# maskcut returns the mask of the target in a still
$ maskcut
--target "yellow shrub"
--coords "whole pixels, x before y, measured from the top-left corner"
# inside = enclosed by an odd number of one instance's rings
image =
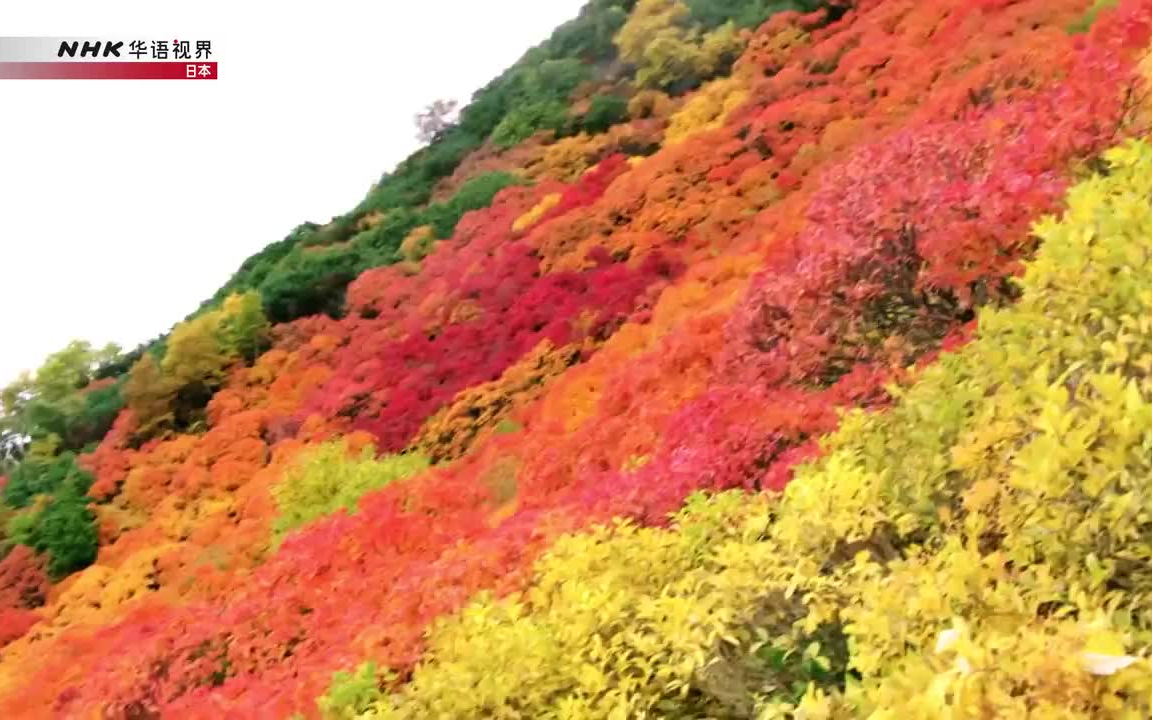
[[[685,22],[692,12],[682,0],[639,0],[627,21],[614,36],[614,42],[622,59],[636,67],[636,82],[639,87],[665,87],[684,80],[709,77],[721,67],[725,58],[735,58],[746,43],[746,35],[740,32],[733,23],[728,23],[706,34],[702,34],[698,28],[691,28]]]
[[[560,193],[552,193],[547,195],[531,209],[516,219],[513,225],[514,232],[520,232],[530,227],[539,221],[542,216],[558,204],[562,196]]]
[[[741,79],[737,77],[727,77],[710,82],[693,95],[684,106],[673,116],[665,137],[665,145],[676,145],[695,133],[722,126],[727,115],[747,98],[747,92]]]
[[[483,596],[457,616],[439,622],[432,633],[428,659],[400,694],[384,698],[364,718],[460,718],[535,717],[542,718],[645,717],[662,700],[671,702],[688,689],[693,673],[702,669],[711,647],[722,639],[723,629],[732,621],[731,600],[750,602],[758,587],[755,555],[708,552],[765,526],[767,504],[763,497],[750,502],[735,493],[708,501],[696,500],[679,532],[640,528],[624,523],[561,539],[539,564],[536,586],[527,594],[495,601]]]
[[[419,262],[430,253],[434,246],[436,239],[431,225],[423,225],[414,229],[405,237],[400,246],[400,254],[407,262]]]

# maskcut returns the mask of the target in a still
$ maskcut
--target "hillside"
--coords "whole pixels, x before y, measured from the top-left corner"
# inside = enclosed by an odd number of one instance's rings
[[[349,212],[324,224],[305,223],[245,262],[215,296],[157,340],[131,352],[74,342],[1,393],[0,718],[553,718],[557,720],[659,718],[1152,718],[1152,0],[594,0],[473,98],[457,120],[376,184]]]

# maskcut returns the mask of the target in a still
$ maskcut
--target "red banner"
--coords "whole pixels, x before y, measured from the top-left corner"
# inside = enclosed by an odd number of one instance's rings
[[[0,62],[0,79],[78,79],[88,80],[103,79],[218,80],[218,62],[201,62],[179,61],[174,62]]]

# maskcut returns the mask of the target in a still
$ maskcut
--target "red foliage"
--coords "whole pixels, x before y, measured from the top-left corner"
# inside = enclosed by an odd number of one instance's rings
[[[49,587],[45,559],[26,546],[16,545],[0,562],[0,608],[28,610],[41,606],[47,597]]]
[[[539,277],[529,247],[512,241],[498,250],[489,273],[470,276],[459,289],[459,296],[472,302],[478,314],[473,321],[450,324],[435,334],[414,333],[385,345],[366,357],[360,344],[354,341],[342,353],[336,375],[304,409],[328,416],[348,414],[354,418],[353,428],[367,430],[378,438],[380,450],[395,451],[403,448],[426,418],[465,387],[497,379],[502,372],[545,338],[558,347],[583,338],[604,339],[631,313],[638,296],[652,283],[672,278],[676,268],[656,255],[635,271],[602,259],[597,269],[584,273],[555,273]]]
[[[5,607],[0,609],[0,649],[24,635],[41,619],[37,613],[27,610],[16,608]]]

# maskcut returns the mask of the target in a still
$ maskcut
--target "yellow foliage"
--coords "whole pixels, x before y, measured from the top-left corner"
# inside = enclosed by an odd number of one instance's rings
[[[523,406],[540,395],[547,385],[548,381],[562,373],[575,362],[580,352],[578,344],[555,348],[549,340],[543,340],[526,356],[506,370],[497,380],[470,387],[457,394],[449,404],[425,421],[412,444],[414,448],[433,462],[456,459],[465,454],[484,431],[494,427],[513,410]]]
[[[558,204],[562,196],[560,193],[551,193],[543,197],[541,201],[528,211],[516,219],[513,225],[514,232],[520,232],[530,227],[538,222],[543,215]]]
[[[178,385],[182,386],[196,382],[216,383],[223,380],[225,370],[231,359],[222,347],[220,332],[221,313],[210,312],[178,325],[172,330],[161,366],[162,371]]]
[[[671,115],[676,104],[668,95],[660,91],[648,89],[640,91],[633,96],[628,105],[629,116],[638,119],[650,118],[663,119]]]
[[[564,182],[573,182],[592,165],[595,160],[610,143],[609,135],[590,136],[582,133],[575,136],[561,139],[551,144],[545,149],[542,162],[535,172],[536,176],[546,176]]]
[[[400,246],[400,254],[407,262],[418,262],[430,253],[434,246],[436,240],[433,227],[429,225],[423,225],[414,229],[405,237]]]
[[[688,101],[672,118],[665,136],[665,145],[676,145],[697,132],[722,126],[727,115],[744,101],[748,94],[743,82],[737,77],[727,77],[710,82],[693,95]]]
[[[383,698],[361,718],[482,718],[527,716],[545,718],[654,718],[655,698],[678,699],[695,672],[703,670],[708,655],[703,649],[720,640],[730,616],[718,604],[736,593],[750,601],[758,587],[751,563],[731,555],[739,569],[729,568],[729,559],[706,551],[745,534],[754,525],[746,517],[768,510],[764,497],[750,503],[734,494],[707,502],[693,503],[694,514],[677,532],[640,528],[623,523],[560,539],[538,564],[536,585],[530,592],[496,601],[484,595],[457,616],[437,623],[432,633],[428,659],[399,694]]]
[[[725,58],[737,56],[746,41],[731,22],[705,35],[688,25],[689,7],[681,0],[640,0],[614,39],[622,59],[636,66],[636,83],[642,87],[666,87],[682,81],[709,77],[716,72]]]

